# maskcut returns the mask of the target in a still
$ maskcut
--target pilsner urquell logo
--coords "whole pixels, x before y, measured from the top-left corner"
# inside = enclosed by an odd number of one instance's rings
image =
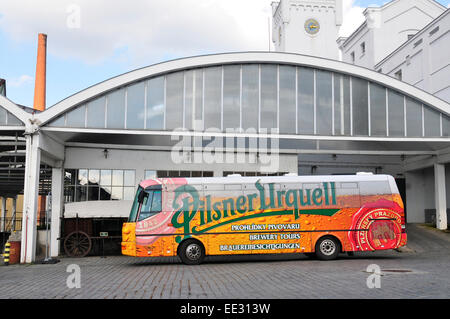
[[[268,184],[268,192],[258,180],[255,184],[258,193],[226,198],[220,201],[213,202],[211,195],[208,195],[201,199],[197,190],[192,185],[183,185],[176,189],[173,204],[175,211],[171,221],[174,228],[183,228],[185,236],[189,236],[189,234],[200,234],[220,226],[234,222],[260,217],[280,215],[288,215],[293,214],[296,220],[300,217],[300,214],[323,215],[330,216],[334,215],[339,209],[321,209],[317,208],[301,209],[305,207],[320,207],[332,205],[336,205],[335,182],[322,182],[323,188],[305,189],[275,190],[275,184],[271,183]],[[191,227],[191,222],[197,215],[199,213],[200,220],[199,227],[203,228],[199,231],[196,226]],[[224,219],[223,222],[208,227],[208,224]],[[180,205],[178,202],[179,197],[183,197]],[[177,242],[181,241],[181,237],[177,237]],[[233,220],[228,218],[236,216]],[[253,212],[255,214],[246,214]]]

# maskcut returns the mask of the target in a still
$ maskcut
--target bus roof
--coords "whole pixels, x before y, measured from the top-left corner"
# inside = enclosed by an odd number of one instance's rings
[[[257,176],[245,177],[238,175],[234,175],[226,177],[177,178],[164,178],[144,180],[140,184],[141,187],[146,188],[150,186],[159,184],[163,185],[167,183],[174,184],[228,184],[251,183],[256,183],[258,180],[262,183],[309,183],[332,182],[347,182],[370,181],[394,181],[393,177],[389,175],[357,174],[359,175],[325,175],[321,176],[317,175],[311,176],[295,176],[291,175],[283,176]]]

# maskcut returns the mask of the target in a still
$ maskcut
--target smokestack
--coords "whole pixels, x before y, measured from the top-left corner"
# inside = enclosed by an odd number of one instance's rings
[[[37,62],[36,66],[35,85],[34,102],[33,107],[35,110],[44,111],[46,106],[46,67],[47,35],[40,33],[38,36]]]

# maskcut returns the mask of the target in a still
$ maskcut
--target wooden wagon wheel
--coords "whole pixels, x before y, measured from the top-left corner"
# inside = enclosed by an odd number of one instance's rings
[[[80,231],[75,231],[66,236],[64,243],[64,249],[67,255],[71,257],[83,257],[87,255],[90,251],[92,247],[92,242],[90,236],[84,232]]]

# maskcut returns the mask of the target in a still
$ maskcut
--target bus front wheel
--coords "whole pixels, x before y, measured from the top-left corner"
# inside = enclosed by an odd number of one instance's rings
[[[182,242],[178,250],[178,254],[183,263],[189,265],[196,265],[201,264],[205,256],[205,250],[203,245],[199,241],[195,240],[187,240]]]
[[[317,257],[318,258],[322,260],[333,260],[337,258],[340,252],[340,243],[335,237],[329,236],[324,236],[317,241],[315,248],[315,253]]]

